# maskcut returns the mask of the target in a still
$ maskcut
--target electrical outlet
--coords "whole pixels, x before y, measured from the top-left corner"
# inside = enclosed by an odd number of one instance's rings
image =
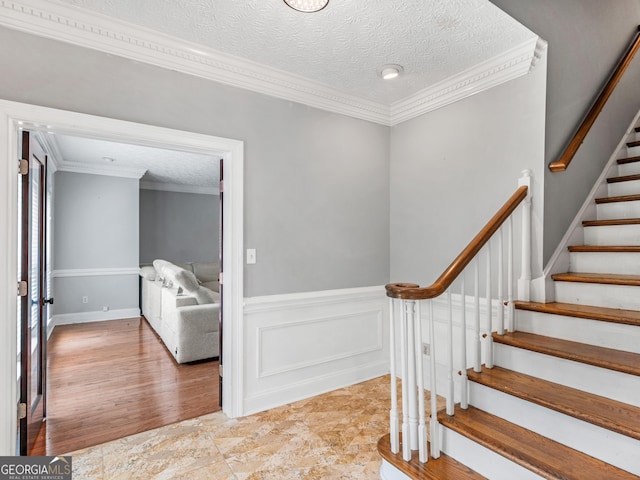
[[[88,296],[83,296],[82,299],[82,303],[84,304],[88,304],[89,301]]]
[[[428,356],[430,355],[430,344],[426,343],[423,343],[423,355]]]
[[[103,312],[107,312],[109,309],[109,307],[107,306],[103,306]]]

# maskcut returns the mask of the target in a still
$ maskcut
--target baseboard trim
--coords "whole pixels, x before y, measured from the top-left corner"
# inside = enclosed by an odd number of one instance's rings
[[[337,372],[333,372],[324,376],[307,379],[284,386],[272,389],[263,393],[245,398],[244,411],[245,415],[251,414],[277,407],[285,404],[309,398],[385,375],[389,373],[389,361],[384,361]]]
[[[98,311],[84,312],[54,315],[51,320],[51,331],[56,326],[60,325],[86,323],[93,322],[141,317],[140,308],[130,308],[128,309],[122,309],[110,310],[106,312]]]

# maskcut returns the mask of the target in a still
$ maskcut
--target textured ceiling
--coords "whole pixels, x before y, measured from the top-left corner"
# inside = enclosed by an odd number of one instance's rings
[[[279,0],[59,0],[58,2],[86,9],[154,30],[226,53],[314,80],[349,94],[386,104],[391,104],[502,53],[537,36],[486,0],[331,0],[326,9],[314,14],[299,13],[289,8]],[[404,66],[404,75],[393,81],[382,81],[375,72],[381,65],[390,63]]]
[[[122,169],[132,169],[147,170],[141,180],[145,182],[164,183],[211,188],[216,188],[219,183],[219,157],[156,148],[144,146],[125,144],[73,136],[55,134],[55,141],[63,161],[63,170],[65,164],[79,164],[91,167]],[[109,157],[115,160],[110,163],[106,162],[103,157]]]

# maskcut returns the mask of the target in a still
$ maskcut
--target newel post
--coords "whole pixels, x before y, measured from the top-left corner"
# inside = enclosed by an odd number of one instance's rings
[[[522,231],[521,274],[518,283],[518,298],[523,301],[530,301],[531,277],[531,269],[532,237],[531,224],[532,189],[531,171],[527,169],[522,172],[522,177],[519,179],[518,186],[528,186],[527,195],[523,202],[522,219]]]

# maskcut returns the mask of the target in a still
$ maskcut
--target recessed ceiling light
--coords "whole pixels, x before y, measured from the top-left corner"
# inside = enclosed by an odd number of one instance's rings
[[[113,163],[115,160],[114,158],[110,157],[102,157],[102,160],[109,163]]]
[[[287,5],[293,9],[301,12],[308,13],[318,12],[327,6],[329,0],[283,0]]]
[[[377,70],[378,75],[385,80],[389,80],[397,78],[404,70],[401,65],[393,64],[388,64],[380,67]]]

